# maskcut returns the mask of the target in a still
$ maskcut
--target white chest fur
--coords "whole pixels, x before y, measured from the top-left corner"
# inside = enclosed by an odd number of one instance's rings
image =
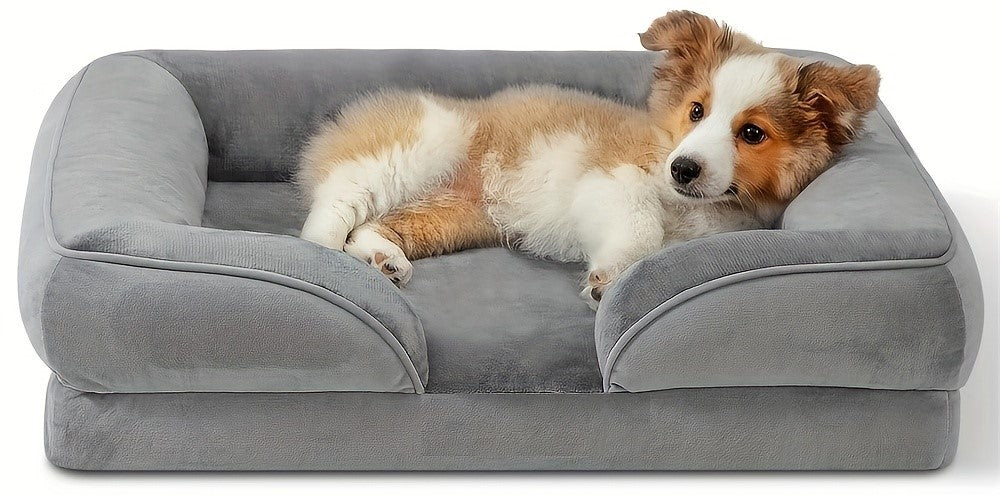
[[[565,261],[583,261],[586,257],[579,238],[578,227],[574,223],[569,211],[573,201],[576,187],[584,170],[584,160],[586,145],[578,135],[568,134],[536,136],[529,146],[524,160],[514,167],[503,169],[496,156],[488,153],[484,160],[484,195],[489,213],[512,246],[539,256]]]

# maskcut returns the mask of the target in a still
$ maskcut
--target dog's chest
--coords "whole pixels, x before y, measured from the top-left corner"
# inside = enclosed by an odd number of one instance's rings
[[[581,261],[586,258],[576,231],[576,226],[569,211],[573,198],[575,187],[585,168],[586,146],[580,137],[570,134],[535,138],[517,164],[503,164],[497,156],[487,153],[483,161],[484,195],[489,213],[510,242],[517,248],[541,256],[566,261]]]

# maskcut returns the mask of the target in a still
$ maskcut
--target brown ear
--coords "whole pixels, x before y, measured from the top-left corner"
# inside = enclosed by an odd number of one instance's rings
[[[864,117],[876,106],[880,77],[878,71],[870,65],[836,66],[820,62],[815,62],[801,67],[798,74],[799,78],[796,92],[801,100],[819,113],[828,130],[828,140],[835,145],[844,145],[851,141],[861,127]]]
[[[689,11],[673,11],[653,21],[647,31],[639,35],[642,46],[648,50],[655,51],[670,51],[672,55],[682,56],[686,53],[701,53],[715,46],[718,40],[724,38],[728,29],[721,26],[715,21],[703,15]]]
[[[734,51],[746,52],[763,51],[762,47],[744,35],[733,31],[726,25],[718,23],[709,17],[690,11],[673,11],[653,21],[647,31],[639,35],[642,46],[650,51],[667,51],[672,58],[677,58],[691,60],[712,58],[712,55],[724,55]]]

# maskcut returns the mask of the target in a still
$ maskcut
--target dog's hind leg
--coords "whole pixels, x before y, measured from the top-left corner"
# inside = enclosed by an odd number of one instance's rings
[[[502,239],[500,232],[481,204],[452,194],[445,193],[407,204],[391,211],[385,216],[361,225],[350,234],[345,247],[347,253],[377,268],[397,284],[404,284],[409,281],[412,271],[411,260],[444,254],[466,249],[499,245]]]
[[[466,116],[446,102],[416,93],[396,93],[380,94],[359,102],[345,111],[337,122],[328,124],[307,146],[297,179],[311,200],[310,211],[301,232],[301,238],[338,250],[343,250],[348,234],[366,221],[386,214],[399,206],[420,198],[449,180],[463,161],[476,126]]]

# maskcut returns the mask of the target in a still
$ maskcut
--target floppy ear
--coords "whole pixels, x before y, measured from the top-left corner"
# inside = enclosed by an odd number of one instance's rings
[[[724,24],[720,24],[708,17],[691,11],[672,11],[654,21],[646,32],[639,34],[642,47],[652,51],[667,51],[671,59],[678,59],[690,62],[720,60],[734,52],[745,53],[763,52],[767,50],[744,34],[734,31]]]
[[[879,72],[871,65],[836,66],[820,62],[816,62],[800,67],[798,74],[797,93],[802,102],[818,112],[828,131],[828,140],[835,145],[844,145],[854,139],[863,122],[865,115],[875,108],[880,80]]]
[[[639,35],[642,46],[648,50],[655,51],[669,51],[671,55],[682,57],[699,54],[704,54],[715,47],[721,41],[728,37],[729,29],[720,25],[715,21],[703,15],[689,11],[673,11],[653,21],[647,31]]]

